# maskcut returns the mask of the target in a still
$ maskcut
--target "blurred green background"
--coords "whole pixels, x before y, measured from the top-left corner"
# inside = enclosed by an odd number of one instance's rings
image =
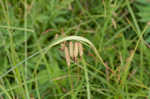
[[[0,0],[0,74],[0,99],[150,99],[150,71],[150,30],[150,0]],[[84,49],[84,54],[82,58],[78,57],[78,62],[71,61],[71,66],[68,68],[65,58],[64,52],[60,50],[60,44],[51,48],[51,49],[45,52],[41,51],[44,48],[48,47],[51,42],[55,42],[55,36],[57,33],[60,37],[64,33],[66,37],[71,36],[78,36],[83,37],[91,41],[104,61],[104,64],[97,58],[93,51],[89,46],[83,45]],[[28,58],[33,55],[35,57]],[[35,55],[38,51],[39,53]]]

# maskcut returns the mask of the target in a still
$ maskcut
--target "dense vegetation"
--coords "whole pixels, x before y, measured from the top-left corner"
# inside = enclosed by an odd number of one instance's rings
[[[0,75],[0,99],[150,99],[150,44],[149,46],[150,40],[150,0],[0,0]]]

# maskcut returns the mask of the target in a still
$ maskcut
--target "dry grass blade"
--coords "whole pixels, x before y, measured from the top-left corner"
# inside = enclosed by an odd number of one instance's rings
[[[69,45],[70,56],[73,60],[74,55],[73,51],[74,49],[73,48],[73,44],[70,40]]]
[[[107,81],[109,81],[110,77],[109,76],[109,72],[108,65],[106,69],[105,68],[106,76]],[[106,63],[105,63],[106,65],[108,64]]]
[[[64,50],[65,48],[65,56],[67,65],[70,66],[70,57],[69,52],[67,47],[65,46]]]

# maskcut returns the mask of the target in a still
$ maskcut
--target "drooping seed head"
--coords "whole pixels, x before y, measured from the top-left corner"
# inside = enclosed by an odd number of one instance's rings
[[[58,38],[58,34],[56,34],[54,39],[57,39]]]
[[[78,43],[79,49],[79,54],[81,58],[83,55],[83,47],[81,43],[80,42]]]
[[[73,45],[72,40],[71,42],[70,40],[69,45],[70,56],[73,60],[74,54],[74,53],[73,50],[74,52]]]
[[[67,47],[65,45],[64,51],[65,49],[65,54],[66,62],[69,68],[70,66],[70,57],[69,52]]]
[[[65,42],[64,42],[62,43],[61,44],[61,48],[59,48],[63,51],[65,48]]]
[[[74,49],[74,58],[77,58],[78,56],[78,51],[79,45],[78,47],[78,42],[75,42]]]

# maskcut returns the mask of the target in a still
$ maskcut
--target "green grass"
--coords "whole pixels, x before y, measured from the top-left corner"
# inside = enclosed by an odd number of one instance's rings
[[[0,74],[0,99],[150,99],[150,83],[149,75],[150,65],[149,28],[148,21],[140,21],[143,20],[147,20],[140,13],[144,12],[143,4],[141,4],[139,0],[129,1],[131,0],[0,0]],[[64,42],[64,41],[68,42],[70,41],[82,43],[84,48],[83,52],[84,52],[83,56],[78,58],[77,62],[71,60],[70,68],[68,68],[65,58],[65,53],[60,48],[60,44]],[[58,39],[55,39],[55,34],[59,34]],[[149,6],[145,6],[145,13]],[[65,36],[61,34],[64,32]]]

